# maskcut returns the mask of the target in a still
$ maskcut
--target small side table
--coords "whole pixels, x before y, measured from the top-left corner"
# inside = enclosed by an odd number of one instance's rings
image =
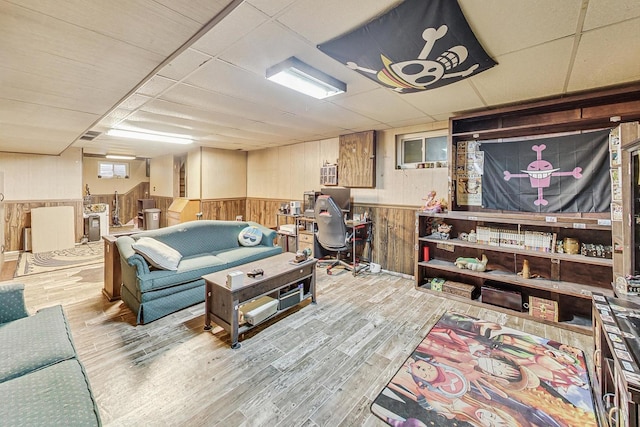
[[[118,236],[107,235],[103,236],[104,246],[104,278],[103,293],[108,300],[112,302],[121,298],[120,289],[122,283],[120,259],[120,255],[117,247],[115,243]]]

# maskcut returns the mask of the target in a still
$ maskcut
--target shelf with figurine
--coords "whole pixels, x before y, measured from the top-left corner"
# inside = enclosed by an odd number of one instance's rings
[[[496,215],[490,216],[456,212],[427,212],[421,210],[416,213],[416,260],[415,275],[417,287],[424,288],[434,278],[471,284],[481,291],[479,302],[494,301],[492,292],[505,292],[523,304],[501,305],[499,297],[497,305],[523,313],[528,311],[534,317],[540,317],[540,313],[529,309],[529,301],[544,301],[554,306],[552,320],[557,316],[560,322],[569,322],[591,318],[590,296],[595,292],[613,295],[611,286],[613,269],[610,227],[593,220],[584,226],[572,227],[565,220],[551,223],[530,218],[526,221],[516,221],[508,216]],[[581,332],[588,333],[588,326],[576,328]],[[548,317],[543,309],[542,319],[548,321]]]

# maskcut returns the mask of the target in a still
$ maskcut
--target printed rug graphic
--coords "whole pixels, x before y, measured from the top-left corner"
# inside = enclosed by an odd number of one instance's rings
[[[570,346],[458,313],[445,313],[400,368],[370,406],[373,413],[391,426],[499,426],[530,427],[537,426],[564,427],[574,426],[589,427],[598,425],[583,351]]]
[[[17,265],[14,277],[19,277],[29,275],[54,271],[69,268],[99,263],[103,262],[103,242],[95,242],[68,249],[37,253],[25,252],[21,253]]]

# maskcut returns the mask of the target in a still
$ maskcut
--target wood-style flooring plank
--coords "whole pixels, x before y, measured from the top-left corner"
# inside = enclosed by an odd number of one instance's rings
[[[27,306],[30,312],[50,305],[61,304],[67,314],[78,353],[86,369],[105,426],[155,425],[224,426],[384,426],[383,422],[371,414],[369,408],[372,401],[442,314],[448,311],[459,312],[527,332],[548,337],[584,350],[591,369],[592,337],[493,310],[488,306],[472,305],[437,294],[415,290],[413,280],[387,274],[365,273],[354,278],[348,271],[327,275],[323,267],[317,270],[317,304],[306,303],[241,336],[241,349],[229,349],[230,335],[218,327],[204,332],[204,302],[145,325],[135,325],[135,315],[120,301],[109,302],[102,295],[103,270],[101,264],[7,280],[16,283],[24,283]]]

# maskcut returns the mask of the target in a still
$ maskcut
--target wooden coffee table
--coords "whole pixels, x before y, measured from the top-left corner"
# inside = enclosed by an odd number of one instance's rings
[[[317,259],[312,258],[300,263],[292,264],[295,254],[291,253],[285,253],[224,270],[203,276],[205,283],[205,330],[211,330],[212,321],[231,334],[231,348],[236,349],[240,347],[238,340],[239,335],[258,325],[239,325],[239,318],[238,313],[240,306],[263,296],[270,296],[279,301],[290,287],[302,284],[302,294],[301,301],[311,298],[312,303],[316,303],[315,276]],[[226,287],[227,275],[235,270],[244,272],[242,286],[232,289]],[[262,269],[265,273],[252,279],[245,274],[255,269]],[[295,305],[282,309],[278,308],[275,314],[266,319],[262,323],[280,313],[295,307]]]

